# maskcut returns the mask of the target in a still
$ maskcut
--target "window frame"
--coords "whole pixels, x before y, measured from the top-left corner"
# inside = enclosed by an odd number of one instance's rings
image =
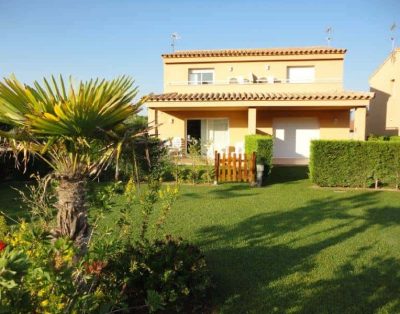
[[[215,70],[214,68],[189,68],[188,71],[188,85],[203,85],[214,84]],[[189,77],[193,74],[200,74],[200,80],[192,81]],[[212,80],[204,80],[203,78],[203,74],[212,74]]]
[[[299,65],[297,66],[287,66],[287,83],[295,84],[310,83],[315,83],[316,81],[316,69],[315,65]],[[313,69],[313,78],[311,79],[302,79],[304,80],[298,79],[291,79],[290,76],[290,69],[295,69],[293,68],[298,68],[296,69],[303,68],[309,68]]]

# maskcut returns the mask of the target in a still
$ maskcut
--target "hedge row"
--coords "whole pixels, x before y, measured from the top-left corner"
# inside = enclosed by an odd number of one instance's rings
[[[265,168],[264,169],[264,174],[267,175],[269,174],[272,168],[273,144],[273,140],[271,136],[263,135],[245,135],[245,153],[250,154],[256,151],[257,160],[257,164],[263,164]]]
[[[344,140],[317,140],[312,142],[309,168],[312,182],[321,186],[360,187],[373,187],[384,186],[394,188],[399,188],[400,180],[400,142],[396,141],[365,141],[367,142]]]
[[[373,134],[369,135],[367,140],[370,141],[400,141],[400,136],[382,136],[372,135]]]

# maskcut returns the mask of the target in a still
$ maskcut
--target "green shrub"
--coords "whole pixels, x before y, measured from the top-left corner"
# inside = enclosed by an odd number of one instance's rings
[[[165,167],[162,177],[162,180],[165,182],[176,181],[176,175],[178,174],[179,178],[178,182],[189,183],[193,183],[193,174],[191,165],[175,165],[170,163],[168,167]],[[197,177],[195,183],[212,183],[214,176],[214,172],[215,170],[213,165],[207,164],[202,165],[198,165],[197,172],[198,170]]]
[[[389,136],[381,135],[370,134],[367,138],[368,141],[389,141],[390,139],[390,137]]]
[[[151,180],[146,188],[139,188],[132,178],[127,184],[117,183],[112,186],[98,186],[89,200],[89,207],[98,211],[92,226],[93,237],[84,256],[78,255],[78,250],[70,239],[62,238],[54,239],[49,229],[52,218],[44,211],[38,209],[43,203],[35,192],[23,198],[24,203],[31,213],[29,222],[21,221],[11,227],[5,224],[4,219],[0,215],[0,313],[144,313],[160,311],[171,313],[198,313],[210,312],[207,307],[211,282],[208,269],[203,255],[197,247],[181,240],[167,236],[160,237],[168,214],[178,195],[179,190],[177,186],[170,185],[162,186],[160,181]],[[124,192],[124,198],[113,224],[99,228],[101,220],[105,217],[104,213],[113,209],[116,193]],[[44,200],[48,199],[49,188],[43,192]],[[42,224],[37,216],[43,217],[49,224]]]
[[[400,141],[400,136],[386,136],[388,135],[381,136],[370,134],[372,135],[369,135],[367,140],[370,141]]]
[[[311,180],[315,183],[321,186],[363,187],[378,186],[398,187],[400,182],[400,142],[390,141],[369,141],[363,142],[359,141],[339,140],[317,140],[312,142],[311,147],[311,155],[309,167]]]
[[[106,292],[110,286],[121,292],[121,302],[129,308],[139,309],[146,303],[150,312],[161,310],[171,313],[182,312],[186,313],[203,312],[211,283],[210,277],[204,257],[198,248],[179,239],[174,239],[169,236],[164,240],[158,240],[134,245],[128,244],[124,250],[109,260],[100,277],[99,289]]]
[[[149,176],[158,177],[162,176],[166,166],[166,154],[167,152],[163,141],[155,137],[143,136],[135,139],[130,146],[126,147],[121,153],[121,157],[119,162],[120,172],[120,179],[126,181],[132,176],[139,181],[144,181],[148,180]],[[103,181],[113,180],[115,175],[115,162],[112,166],[102,173],[101,178]],[[93,151],[99,151],[94,146]]]
[[[250,154],[256,151],[257,160],[257,164],[263,164],[265,167],[264,172],[265,176],[269,174],[272,168],[273,143],[273,140],[271,136],[263,135],[245,135],[245,150],[246,154]]]

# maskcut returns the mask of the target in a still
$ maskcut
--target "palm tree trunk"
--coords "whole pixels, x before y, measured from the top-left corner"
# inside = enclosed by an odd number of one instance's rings
[[[58,202],[56,206],[58,210],[57,219],[57,232],[58,236],[65,236],[71,238],[81,251],[81,255],[85,253],[90,232],[88,224],[86,202],[86,188],[85,190],[86,182],[83,180],[70,180],[62,178],[59,182],[59,186],[57,190],[58,198]]]

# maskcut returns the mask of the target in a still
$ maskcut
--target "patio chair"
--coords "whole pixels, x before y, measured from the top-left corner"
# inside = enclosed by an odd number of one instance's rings
[[[168,149],[169,154],[172,155],[180,157],[182,157],[183,153],[183,139],[179,137],[174,137],[170,142]]]
[[[234,148],[235,146],[235,153],[237,154],[241,154],[245,153],[244,146],[244,142],[236,142]]]

